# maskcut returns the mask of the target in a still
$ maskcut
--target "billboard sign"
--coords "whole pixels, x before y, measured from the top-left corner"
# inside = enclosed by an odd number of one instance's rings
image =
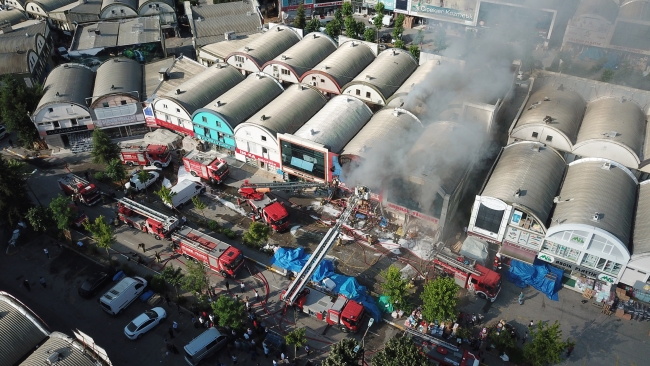
[[[453,21],[465,24],[475,24],[476,20],[476,15],[478,11],[478,4],[479,0],[411,0],[410,15],[446,21]]]

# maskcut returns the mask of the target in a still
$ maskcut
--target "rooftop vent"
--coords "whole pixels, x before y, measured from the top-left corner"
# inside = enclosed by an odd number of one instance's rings
[[[222,106],[222,102],[220,101],[216,101],[216,102],[215,106],[218,107]]]
[[[357,45],[356,42],[352,41],[354,42],[351,42],[351,47],[355,47]]]
[[[436,64],[436,65],[440,65],[441,64],[439,59],[438,61],[437,59]]]
[[[111,85],[111,88],[109,89],[114,90],[115,89],[115,85]]]
[[[317,132],[313,129],[311,129],[310,132],[312,136],[316,134]]]
[[[553,119],[551,116],[547,115],[543,118],[543,122],[547,124],[551,123]]]
[[[54,365],[56,364],[63,359],[61,353],[55,351],[51,351],[51,353],[48,357],[46,361],[46,364],[49,365]]]
[[[252,15],[252,11],[251,13],[250,11],[246,13],[247,16],[251,16]]]
[[[604,136],[608,138],[614,138],[618,136],[618,133],[615,131],[611,131],[609,132],[603,133]]]
[[[267,118],[267,116],[266,115],[262,115],[260,118],[261,121],[265,121]]]
[[[613,167],[612,166],[610,162],[605,162],[601,165],[601,169],[605,170],[609,170]]]
[[[300,84],[300,90],[305,90],[306,89],[306,85],[304,84]]]
[[[318,38],[318,34],[316,33],[311,33],[313,34],[313,38],[315,39]]]
[[[217,63],[216,66],[216,68],[221,69],[226,65],[220,64],[222,63]]]
[[[260,73],[256,73],[256,78],[258,79],[262,79],[263,77],[264,76]]]
[[[514,197],[520,197],[521,193],[521,189],[517,189],[514,194]]]
[[[539,152],[540,150],[540,145],[538,144],[534,144],[531,148],[531,150],[535,152]]]
[[[164,81],[169,79],[169,75],[166,68],[161,68],[158,73],[159,73],[159,79],[160,81]]]
[[[550,101],[550,98],[546,96],[542,99],[545,101]]]
[[[392,50],[392,54],[393,56],[397,55],[397,53],[395,49]]]
[[[592,215],[591,220],[595,222],[599,222],[601,217],[601,214],[598,212],[596,212]]]
[[[120,58],[115,58],[113,59],[115,63],[116,61],[116,63],[121,61],[118,59]]]
[[[94,28],[94,32],[96,35],[100,35],[101,33],[100,29],[96,28],[95,30]]]
[[[237,37],[235,32],[233,31],[228,31],[230,32],[225,32],[224,36],[226,41],[235,40]]]
[[[398,109],[394,109],[394,112],[393,110],[392,115],[397,117],[398,115],[399,117],[400,113]]]
[[[176,89],[175,94],[177,95],[181,94],[181,90],[180,89]]]
[[[56,96],[59,97],[60,97],[60,93],[58,92],[56,92]]]
[[[247,46],[245,46],[244,49],[247,53],[248,52],[250,51],[250,48]]]
[[[367,74],[365,76],[366,80],[371,80],[372,79],[371,75]]]
[[[281,60],[286,60],[287,58],[287,56],[285,55],[281,55]]]

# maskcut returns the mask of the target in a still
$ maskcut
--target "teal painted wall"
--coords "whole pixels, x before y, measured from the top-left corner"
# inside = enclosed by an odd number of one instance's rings
[[[195,136],[205,141],[231,150],[235,150],[236,144],[235,145],[234,133],[229,124],[218,116],[212,113],[203,111],[205,112],[199,112],[194,115],[192,123],[194,128]],[[207,128],[208,135],[205,134],[205,128]],[[224,135],[220,138],[219,133]],[[205,116],[205,122],[203,119]]]

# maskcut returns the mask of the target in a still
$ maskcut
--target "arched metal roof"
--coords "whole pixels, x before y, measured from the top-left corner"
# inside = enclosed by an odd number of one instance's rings
[[[393,109],[389,108],[385,108],[374,114],[370,120],[348,144],[342,150],[341,155],[346,155],[365,159],[378,152],[396,151],[404,148],[408,138],[415,131],[420,132],[424,129],[419,119],[409,112],[405,110],[397,108]]]
[[[179,86],[167,93],[164,97],[177,102],[184,108],[189,115],[192,115],[197,109],[201,108],[239,83],[244,80],[244,76],[237,69],[230,65],[223,63],[218,63],[206,69],[192,78],[179,85]]]
[[[279,96],[245,122],[241,124],[237,127],[235,132],[246,125],[255,125],[265,129],[275,136],[279,133],[285,133],[292,134],[296,131],[325,105],[327,100],[321,92],[305,84],[294,84],[289,87]]]
[[[621,18],[643,21],[650,21],[650,0],[621,0],[620,10],[617,15]]]
[[[598,16],[611,22],[614,23],[619,12],[619,7],[616,0],[591,0],[587,1],[580,1],[574,16],[572,17],[577,18],[581,16]]]
[[[102,0],[102,4],[100,13],[104,11],[107,8],[112,5],[116,5],[117,6],[122,5],[132,9],[133,11],[137,13],[139,8],[138,4],[138,0]]]
[[[261,36],[253,40],[249,44],[228,56],[228,58],[238,54],[253,60],[261,71],[263,65],[291,47],[301,40],[297,33],[288,27],[280,26],[275,26],[266,32]]]
[[[490,175],[484,188],[480,195],[497,198],[508,204],[515,204],[534,216],[543,225],[547,224],[553,205],[553,201],[562,182],[566,168],[566,160],[553,148],[544,146],[537,142],[522,141],[504,147],[493,170]],[[519,191],[519,195],[514,194]]]
[[[575,92],[553,85],[549,85],[544,87],[533,94],[529,99],[524,110],[511,134],[513,134],[519,129],[529,125],[538,125],[553,129],[564,135],[572,144],[575,144],[578,132],[582,119],[586,104],[580,95]],[[543,122],[546,116],[550,116],[553,120],[549,123]]]
[[[297,79],[301,80],[302,76],[323,60],[337,49],[336,43],[330,37],[323,33],[318,32],[314,32],[307,35],[297,43],[272,60],[267,62],[261,69],[264,69],[267,65],[274,64],[284,65],[293,71]]]
[[[332,153],[340,153],[348,142],[360,131],[371,118],[373,114],[369,107],[363,102],[357,98],[345,96],[336,96],[330,100],[327,104],[296,132],[292,135],[327,146]]]
[[[386,103],[387,99],[398,89],[415,70],[418,64],[414,57],[408,51],[392,48],[394,49],[388,49],[380,53],[374,61],[369,65],[349,83],[341,89],[343,90],[357,84],[367,85],[377,90]]]
[[[173,0],[138,0],[138,12],[146,5],[150,3],[160,2],[168,5],[173,8],[175,8],[175,5]]]
[[[23,12],[17,8],[13,8],[10,10],[0,10],[0,23],[4,22],[8,22],[12,26],[24,21],[27,20],[27,16]]]
[[[202,111],[208,111],[218,115],[229,124],[232,129],[250,117],[272,101],[282,93],[284,89],[279,82],[270,76],[262,73],[250,74],[244,81],[243,81],[208,104],[203,108],[196,111],[195,114]]]
[[[103,96],[111,94],[127,94],[140,101],[143,85],[143,66],[135,60],[120,57],[107,60],[97,68],[93,96],[93,103]]]
[[[83,65],[74,63],[67,63],[58,66],[52,70],[45,81],[43,89],[44,93],[34,113],[35,114],[42,108],[49,104],[68,103],[74,103],[87,109],[85,99],[92,96],[95,73],[89,68]]]
[[[645,181],[640,183],[637,204],[633,240],[633,249],[631,254],[634,257],[649,253],[650,253],[650,180]]]
[[[574,149],[578,149],[583,145],[595,141],[602,144],[613,143],[623,145],[634,153],[637,163],[642,154],[644,136],[646,131],[646,118],[643,112],[639,106],[633,102],[629,101],[622,101],[617,98],[604,98],[589,103],[586,110],[577,138]]]
[[[428,81],[426,76],[433,71],[436,67],[440,65],[440,60],[430,60],[418,66],[417,68],[399,88],[393,94],[388,100],[387,103],[389,103],[396,98],[401,97],[405,97],[419,84]]]
[[[40,0],[36,1],[27,1],[24,7],[26,11],[28,9],[27,4],[34,3],[40,6],[44,11],[48,13],[52,11],[73,3],[77,2],[77,0]]]
[[[629,248],[638,181],[626,167],[611,160],[595,158],[585,158],[572,162],[569,166],[559,196],[559,201],[555,208],[550,227],[568,224],[581,224],[595,227],[608,232],[618,239]],[[597,212],[600,218],[596,221],[592,219]]]
[[[340,45],[338,49],[317,65],[312,70],[305,73],[302,79],[303,81],[310,73],[318,73],[330,77],[336,84],[340,91],[347,84],[375,59],[373,52],[367,45],[359,41],[349,41]]]

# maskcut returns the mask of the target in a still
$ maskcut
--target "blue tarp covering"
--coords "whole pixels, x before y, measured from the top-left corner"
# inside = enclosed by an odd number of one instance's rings
[[[320,282],[327,277],[335,283],[334,293],[341,294],[362,304],[368,313],[377,321],[381,321],[381,315],[377,303],[367,292],[366,287],[359,284],[354,277],[350,277],[334,273],[334,266],[332,262],[328,260],[323,260],[314,273],[311,281]],[[275,253],[270,262],[279,267],[298,273],[306,263],[309,257],[302,248],[293,249],[283,248],[279,248]]]
[[[606,57],[607,61],[604,66],[605,69],[613,70],[618,68],[619,64],[619,58],[618,54],[609,52]]]
[[[547,295],[548,298],[554,301],[559,301],[558,291],[562,288],[562,282],[563,270],[552,266],[545,262],[537,260],[532,265],[515,260],[511,260],[510,269],[507,274],[507,279],[522,289],[529,285],[541,292]]]
[[[592,61],[597,61],[602,58],[605,57],[605,53],[603,49],[596,47],[589,47],[580,54],[579,59],[583,61],[587,59],[594,60]]]

